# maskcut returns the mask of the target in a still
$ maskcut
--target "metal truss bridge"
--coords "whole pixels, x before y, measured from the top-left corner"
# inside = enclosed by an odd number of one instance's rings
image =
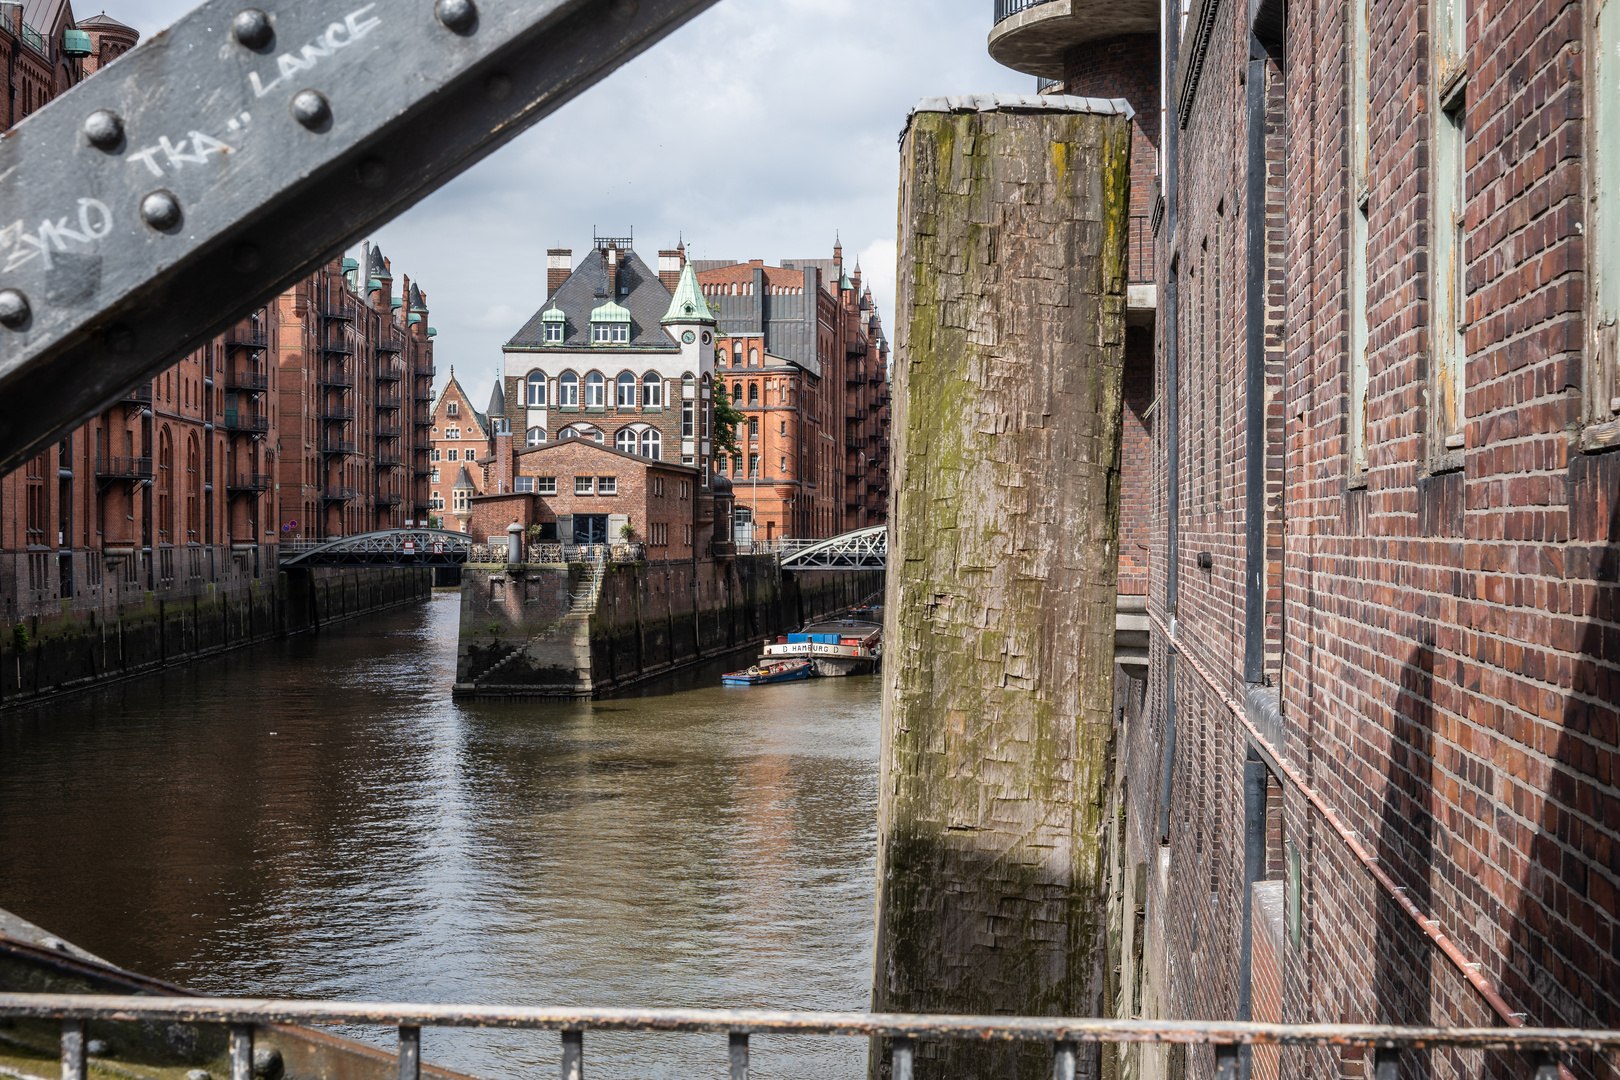
[[[371,565],[400,566],[450,566],[465,563],[474,546],[473,537],[458,531],[419,529],[381,531],[345,537],[329,542],[297,548],[283,547],[280,562],[281,568],[300,567]]]
[[[824,540],[810,542],[793,550],[783,550],[779,565],[786,570],[886,569],[887,551],[887,525],[879,525],[846,533]]]

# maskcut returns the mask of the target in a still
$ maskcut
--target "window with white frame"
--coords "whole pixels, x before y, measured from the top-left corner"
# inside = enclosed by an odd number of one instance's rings
[[[453,489],[452,495],[453,499],[453,509],[457,512],[462,512],[468,510],[470,490],[465,488]]]
[[[440,482],[440,470],[436,467],[431,470],[430,477],[430,482],[435,484]]]
[[[558,399],[557,404],[561,407],[577,407],[579,403],[579,379],[575,373],[569,371],[561,374],[558,381]]]
[[[605,379],[600,372],[592,371],[585,377],[585,407],[599,408],[604,407],[605,395]]]
[[[535,477],[527,475],[519,475],[514,477],[514,491],[517,493],[533,493],[535,489]]]
[[[629,428],[623,428],[615,435],[615,449],[625,453],[633,454],[637,452],[638,442],[637,432]]]
[[[430,451],[430,460],[434,462],[439,462],[441,459],[441,450],[435,448]]]
[[[446,407],[446,415],[453,417],[458,415],[458,403],[455,401],[448,401]]]
[[[535,426],[528,429],[526,433],[526,444],[531,447],[540,445],[546,443],[546,432],[543,427]]]
[[[597,492],[600,495],[612,495],[616,494],[616,476],[600,476],[596,478]]]
[[[544,341],[552,344],[559,343],[563,340],[564,324],[560,322],[549,322],[544,328]]]
[[[447,460],[451,462],[455,462],[459,460],[459,452],[457,448],[452,448],[447,451]]]
[[[636,407],[636,379],[632,373],[625,371],[618,376],[616,382],[616,407],[623,409],[630,409]]]
[[[594,489],[595,478],[591,476],[574,476],[574,491],[575,495],[589,495],[593,493]]]
[[[694,434],[694,409],[695,403],[691,400],[682,400],[682,428],[681,433],[683,438],[691,438]]]
[[[526,399],[528,407],[544,407],[547,403],[547,380],[545,374],[539,371],[531,371],[527,377],[526,382],[527,394]]]
[[[661,460],[661,434],[655,429],[647,429],[641,433],[641,455],[652,460]]]
[[[663,380],[655,373],[648,372],[642,380],[642,404],[646,407],[662,407],[663,391]]]
[[[542,495],[555,495],[557,492],[557,484],[555,476],[539,476],[534,478],[536,483],[535,493]]]

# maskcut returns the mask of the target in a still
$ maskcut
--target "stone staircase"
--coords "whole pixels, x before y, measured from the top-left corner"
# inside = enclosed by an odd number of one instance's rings
[[[596,609],[605,575],[607,560],[600,555],[591,565],[584,581],[584,591],[572,595],[571,607],[558,624],[558,628],[572,628],[575,632],[575,658],[580,670],[583,685],[587,691],[590,685],[591,662],[589,636],[589,622]],[[499,672],[527,654],[525,647],[518,647],[493,665],[475,679],[475,683],[483,685],[497,684]]]

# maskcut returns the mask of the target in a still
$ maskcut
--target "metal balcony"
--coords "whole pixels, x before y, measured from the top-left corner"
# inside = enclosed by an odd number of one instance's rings
[[[382,507],[389,507],[399,505],[403,500],[403,496],[397,492],[378,492],[374,499],[375,505]]]
[[[354,384],[353,376],[339,368],[327,368],[322,371],[319,378],[319,382],[322,386],[329,387],[352,388]]]
[[[379,394],[375,402],[375,408],[379,411],[398,411],[402,406],[402,399],[400,395],[396,394],[387,395]]]
[[[264,373],[248,371],[233,371],[226,372],[224,383],[226,391],[235,392],[259,393],[268,390],[268,376]]]
[[[353,310],[346,306],[340,306],[333,307],[323,307],[320,312],[322,319],[337,321],[351,321],[355,318]]]
[[[319,412],[319,419],[325,422],[344,422],[354,420],[356,411],[350,406],[341,406],[323,405]]]
[[[378,423],[375,432],[375,437],[378,441],[401,438],[402,433],[402,427],[397,421],[392,423]]]
[[[356,445],[353,440],[333,439],[326,439],[321,442],[321,453],[331,455],[349,455],[356,453]]]
[[[378,383],[389,382],[399,383],[404,373],[397,365],[386,364],[379,367],[375,377]]]
[[[243,330],[233,329],[225,334],[225,343],[228,348],[238,348],[261,349],[268,346],[268,333],[263,330]]]
[[[341,502],[350,501],[360,497],[358,491],[351,487],[325,487],[322,492],[322,501],[333,502]]]
[[[227,492],[234,493],[242,492],[261,493],[273,487],[273,477],[268,474],[238,474],[228,477],[226,483]]]
[[[126,396],[125,401],[149,406],[153,400],[152,384],[148,382],[138,387]]]
[[[229,409],[224,412],[224,427],[231,431],[255,434],[261,434],[268,431],[268,417],[264,414]]]
[[[325,353],[339,355],[353,355],[355,351],[353,343],[343,341],[335,342],[328,341],[321,343],[320,350]]]
[[[378,339],[374,344],[375,351],[380,354],[396,354],[402,351],[403,344],[402,339],[396,336],[386,336]]]
[[[1069,50],[1084,43],[1130,34],[1158,34],[1159,8],[1147,0],[994,0],[994,25],[988,40],[989,55],[997,62],[1018,71],[1055,81],[1064,78],[1064,59]]]
[[[153,475],[152,457],[110,457],[104,458],[98,455],[95,468],[98,479],[111,480],[150,480]]]

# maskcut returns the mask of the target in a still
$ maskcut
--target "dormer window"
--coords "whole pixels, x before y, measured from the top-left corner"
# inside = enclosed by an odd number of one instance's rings
[[[541,316],[543,324],[542,340],[547,344],[559,344],[563,341],[566,322],[566,315],[559,309],[553,306],[543,311]]]
[[[629,310],[610,300],[596,308],[591,312],[592,335],[592,345],[605,345],[624,344],[628,342],[631,319]]]

